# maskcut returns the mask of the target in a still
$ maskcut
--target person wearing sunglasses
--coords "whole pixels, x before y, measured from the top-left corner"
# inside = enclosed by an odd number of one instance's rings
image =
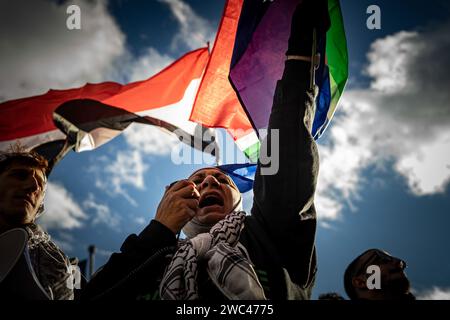
[[[410,282],[404,271],[406,267],[406,262],[399,258],[395,257],[384,251],[379,249],[369,249],[361,254],[350,263],[345,272],[344,277],[344,286],[347,294],[351,300],[411,300],[415,299],[414,295],[410,292]],[[377,287],[369,284],[374,276],[379,276],[379,286]]]

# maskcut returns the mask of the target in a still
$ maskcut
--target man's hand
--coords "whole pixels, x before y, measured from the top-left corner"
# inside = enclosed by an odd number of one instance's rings
[[[292,55],[297,55],[309,57],[312,55],[313,29],[316,29],[319,36],[327,32],[331,25],[328,9],[328,0],[303,0],[298,4],[292,17],[290,37],[288,44],[288,50],[286,53],[287,56]]]
[[[193,182],[186,180],[180,180],[168,188],[167,189],[158,207],[155,219],[166,226],[176,234],[182,229],[184,225],[188,222],[195,216],[200,195]]]

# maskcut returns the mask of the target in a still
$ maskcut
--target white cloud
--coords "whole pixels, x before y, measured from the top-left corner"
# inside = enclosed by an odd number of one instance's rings
[[[148,168],[148,166],[144,164],[140,153],[133,151],[130,155],[125,152],[119,152],[116,157],[116,160],[105,168],[105,172],[109,174],[112,182],[113,189],[119,191],[122,187],[122,185],[129,185],[141,190],[144,189],[144,183],[143,174]]]
[[[68,30],[66,26],[66,19],[70,16],[65,12],[69,3],[40,0],[33,1],[20,0],[16,1],[0,1],[0,67],[3,75],[0,79],[0,101],[43,93],[50,88],[59,89],[83,85],[87,82],[105,81],[112,72],[116,62],[125,52],[125,37],[108,11],[106,1],[93,1],[83,0],[73,1],[69,4],[77,4],[81,9],[81,30]]]
[[[322,227],[326,227],[330,225],[325,222],[328,220],[334,220],[339,217],[343,206],[340,202],[335,196],[331,195],[326,192],[322,192],[319,190],[324,188],[320,188],[317,192],[318,196],[316,197],[315,206],[318,217]]]
[[[124,133],[125,139],[130,147],[136,152],[148,155],[158,155],[160,156],[169,155],[174,147],[178,145],[180,142],[175,136],[164,131],[159,128],[153,126],[134,123],[128,127]]]
[[[139,225],[144,226],[147,224],[148,224],[148,219],[144,218],[146,217],[139,216],[134,218],[134,222]]]
[[[110,227],[110,228],[118,230],[120,223],[120,217],[116,214],[112,213],[110,209],[107,205],[98,203],[93,194],[91,192],[86,200],[83,201],[83,208],[88,211],[92,211],[95,212],[91,220],[93,225],[96,225],[100,223],[104,224]]]
[[[186,3],[180,0],[159,0],[159,1],[168,5],[180,28],[178,34],[175,35],[172,41],[172,49],[174,50],[182,46],[183,46],[190,50],[205,47],[208,41],[213,43],[215,35],[215,30],[210,22],[200,16]]]
[[[131,186],[140,190],[145,190],[144,174],[149,167],[142,159],[142,154],[136,150],[131,150],[127,151],[120,151],[116,154],[116,158],[111,162],[104,159],[99,159],[99,164],[92,167],[88,170],[97,174],[96,182],[96,186],[107,193],[112,196],[120,195],[124,197],[133,205],[137,205],[136,201],[128,194],[126,186]]]
[[[419,294],[417,297],[418,300],[450,300],[450,288],[444,288],[434,287],[430,290],[428,290]]]
[[[328,132],[329,144],[320,146],[321,168],[319,177],[317,202],[322,208],[318,212],[325,218],[334,219],[338,218],[342,207],[338,205],[342,198],[349,200],[357,198],[359,189],[363,183],[362,170],[371,166],[383,167],[387,160],[392,161],[394,170],[405,178],[409,191],[416,196],[429,195],[444,191],[450,179],[450,94],[448,87],[450,80],[450,56],[441,53],[450,51],[450,23],[446,23],[437,29],[420,32],[400,32],[374,42],[368,54],[369,63],[367,69],[367,74],[372,77],[371,89],[355,90],[346,90],[338,114]]]
[[[58,232],[58,233],[57,237],[52,236],[52,239],[56,244],[66,255],[70,255],[72,251],[73,253],[74,248],[75,238],[70,233],[64,232]]]
[[[166,54],[162,54],[156,49],[151,47],[146,50],[138,59],[134,59],[127,71],[128,75],[127,75],[130,82],[144,80],[154,75],[163,69],[167,66],[174,61],[174,58]]]
[[[43,0],[27,1],[0,1],[0,69],[2,73],[0,80],[0,101],[45,93],[49,89],[64,89],[82,86],[87,82],[118,81],[122,80],[128,82],[147,79],[171,63],[174,58],[151,47],[147,48],[142,55],[135,57],[127,49],[125,35],[108,10],[107,1],[76,0],[69,3],[81,6],[81,30],[68,30],[66,24],[68,3]],[[96,185],[113,196],[122,195],[132,204],[137,204],[127,191],[127,185],[141,190],[145,189],[144,174],[148,168],[143,159],[145,155],[168,155],[178,139],[151,126],[131,126],[125,133],[125,140],[131,149],[118,152],[112,160],[101,161],[101,165],[93,169],[97,175]],[[179,25],[179,29],[173,38],[173,47],[183,45],[191,50],[205,45],[207,40],[212,40],[214,31],[209,22],[196,14],[190,6],[180,1],[163,0],[169,7]],[[79,215],[82,211],[72,200],[65,212],[59,214],[53,202],[48,205],[49,209],[55,209],[42,220],[51,226],[57,226],[61,224],[67,229],[81,226]],[[51,201],[56,197],[70,196],[61,185],[53,185],[48,189],[53,190],[48,197]],[[61,215],[65,215],[62,220],[57,219]]]
[[[418,145],[416,150],[399,158],[396,164],[395,169],[405,177],[412,192],[417,195],[428,195],[438,193],[443,193],[450,180],[450,158],[449,154],[450,146],[450,130],[439,135],[432,141],[426,144]]]
[[[45,200],[45,214],[37,221],[46,229],[69,229],[80,228],[83,224],[83,220],[87,219],[87,216],[81,208],[75,201],[67,190],[61,184],[50,182],[48,182],[47,190]]]
[[[375,90],[395,93],[408,87],[409,80],[407,77],[408,63],[411,56],[417,53],[415,41],[419,35],[417,32],[410,32],[402,31],[374,42],[368,56],[370,64],[365,72],[374,79],[370,86]],[[391,51],[393,47],[397,48],[395,54]]]
[[[137,206],[136,202],[129,192],[127,187],[132,187],[139,190],[145,190],[145,174],[149,168],[149,164],[145,163],[145,158],[152,155],[163,156],[169,155],[173,148],[180,143],[176,137],[165,132],[157,127],[133,123],[127,128],[123,134],[128,146],[126,150],[116,152],[114,160],[107,157],[98,158],[96,164],[92,166],[88,170],[96,175],[96,187],[113,197],[121,195],[133,205]]]
[[[82,86],[87,82],[122,81],[130,82],[147,79],[172,62],[174,58],[168,55],[162,54],[152,47],[146,49],[142,55],[135,57],[126,49],[126,37],[108,10],[106,1],[75,0],[70,3],[78,5],[81,10],[81,30],[67,30],[66,20],[69,16],[66,12],[68,3],[56,3],[52,1],[41,0],[31,1],[19,0],[0,3],[0,67],[3,75],[0,79],[0,101],[25,97],[44,93],[50,89],[64,89]]]

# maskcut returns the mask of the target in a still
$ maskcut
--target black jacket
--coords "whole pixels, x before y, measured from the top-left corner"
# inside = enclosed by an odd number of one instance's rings
[[[254,201],[250,216],[246,218],[240,241],[246,248],[254,265],[255,270],[268,298],[276,300],[289,299],[309,299],[316,274],[316,258],[314,245],[316,225],[316,215],[314,205],[314,196],[318,170],[318,156],[316,144],[310,133],[314,112],[313,98],[307,94],[309,78],[309,63],[298,61],[287,61],[282,79],[277,84],[269,125],[269,129],[279,129],[279,169],[276,175],[261,175],[262,164],[259,162],[254,185]],[[120,253],[113,254],[108,262],[95,276],[86,287],[83,294],[83,299],[106,299],[110,298],[131,299],[158,299],[159,282],[170,259],[170,254],[175,252],[176,239],[173,233],[163,225],[154,220],[138,235],[130,235],[123,244]],[[220,294],[214,290],[206,275],[199,271],[199,291],[201,297],[212,299],[221,298]],[[271,143],[269,134],[266,146],[270,149]]]

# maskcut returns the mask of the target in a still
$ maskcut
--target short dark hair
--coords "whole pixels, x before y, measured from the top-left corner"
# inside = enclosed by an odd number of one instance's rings
[[[334,300],[336,301],[345,300],[341,295],[335,292],[330,292],[328,293],[320,294],[318,298],[318,300]]]
[[[344,287],[346,292],[348,296],[351,300],[355,300],[359,298],[358,297],[355,289],[352,283],[353,278],[358,270],[355,270],[356,267],[361,257],[363,256],[370,251],[377,250],[379,249],[368,249],[355,258],[347,267],[344,274]]]
[[[14,164],[22,164],[30,167],[35,168],[42,170],[45,176],[47,177],[49,173],[49,165],[47,160],[42,156],[35,152],[31,151],[26,151],[18,150],[20,151],[6,152],[0,152],[0,173],[4,172],[7,168]]]

